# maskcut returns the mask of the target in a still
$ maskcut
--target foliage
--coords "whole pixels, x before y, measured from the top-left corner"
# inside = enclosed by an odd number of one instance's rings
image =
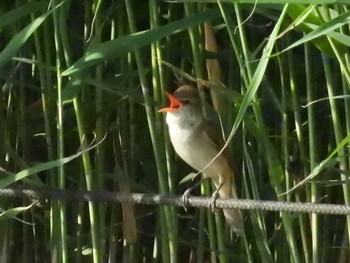
[[[350,118],[349,89],[350,85],[349,28],[350,11],[346,1],[239,1],[96,1],[55,0],[39,1],[2,1],[0,7],[0,79],[0,187],[51,188],[93,190],[102,189],[126,193],[137,192],[180,194],[195,182],[181,179],[193,171],[177,158],[169,141],[164,118],[157,110],[166,103],[163,90],[173,91],[183,81],[198,86],[220,116],[224,133],[238,169],[236,180],[240,198],[297,202],[350,203],[348,182]],[[0,199],[0,243],[2,248],[0,262],[260,262],[349,262],[349,217],[311,214],[267,213],[244,210],[245,234],[239,238],[225,225],[220,212],[214,214],[206,210],[161,207],[82,203],[69,203],[47,200],[41,201]],[[203,184],[199,193],[209,195],[211,184]]]

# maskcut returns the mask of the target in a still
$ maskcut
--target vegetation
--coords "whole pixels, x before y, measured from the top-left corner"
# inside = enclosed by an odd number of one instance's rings
[[[167,103],[163,90],[173,91],[179,83],[191,83],[198,86],[218,113],[238,169],[236,182],[240,198],[300,202],[350,204],[350,193],[348,183],[350,159],[349,153],[350,125],[350,64],[349,9],[348,0],[330,1],[323,0],[295,1],[276,0],[178,1],[75,1],[71,0],[31,1],[1,1],[0,11],[0,188],[15,187],[40,189],[105,190],[127,193],[136,192],[179,195],[194,182],[182,180],[191,170],[175,155],[169,140],[163,115],[156,111]],[[241,238],[230,232],[220,213],[212,214],[209,210],[177,207],[83,202],[71,203],[49,200],[29,200],[0,198],[0,262],[276,262],[349,262],[350,216],[244,211],[246,234]],[[204,183],[196,194],[210,195],[211,183]]]

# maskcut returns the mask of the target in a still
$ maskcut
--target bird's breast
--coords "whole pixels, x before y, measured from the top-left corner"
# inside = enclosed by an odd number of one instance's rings
[[[196,127],[188,128],[174,123],[169,126],[169,130],[170,138],[175,150],[180,157],[187,163],[192,167],[198,171],[202,171],[203,175],[209,177],[214,177],[223,173],[227,169],[228,165],[225,159],[221,155],[213,161],[217,154],[218,154],[218,150],[212,142],[206,137],[205,137],[201,131],[196,129]],[[212,163],[207,167],[206,167],[211,161]]]

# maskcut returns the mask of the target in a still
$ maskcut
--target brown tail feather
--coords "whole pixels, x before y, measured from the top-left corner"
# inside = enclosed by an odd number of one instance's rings
[[[233,231],[237,233],[238,235],[242,235],[243,233],[243,222],[240,210],[236,209],[223,209],[224,216],[226,220],[226,221]]]
[[[240,235],[243,233],[244,228],[243,219],[241,213],[239,209],[223,209],[224,216],[226,220],[226,221],[233,231]],[[237,198],[237,195],[234,187],[233,190],[231,184],[230,180],[226,180],[221,186],[218,193],[221,198]],[[214,183],[217,188],[221,185],[218,181],[213,178],[212,178]]]

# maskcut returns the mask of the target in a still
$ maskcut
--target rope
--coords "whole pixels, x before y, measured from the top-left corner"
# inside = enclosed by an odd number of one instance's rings
[[[0,189],[0,197],[11,198],[17,198],[15,197],[34,199],[46,199],[68,201],[103,202],[113,202],[152,205],[161,205],[184,206],[184,201],[182,196],[178,196],[156,195],[136,193],[128,194],[123,194],[114,192],[104,191],[58,190],[60,189],[39,190],[11,188],[6,188],[4,189]],[[247,210],[260,210],[286,212],[311,213],[341,215],[350,215],[350,205],[332,204],[299,203],[275,201],[268,201],[244,199],[227,199],[217,198],[215,205],[218,208],[226,208],[230,209],[235,208]],[[186,202],[186,206],[199,207],[210,207],[211,201],[211,197],[202,197],[190,196]]]

